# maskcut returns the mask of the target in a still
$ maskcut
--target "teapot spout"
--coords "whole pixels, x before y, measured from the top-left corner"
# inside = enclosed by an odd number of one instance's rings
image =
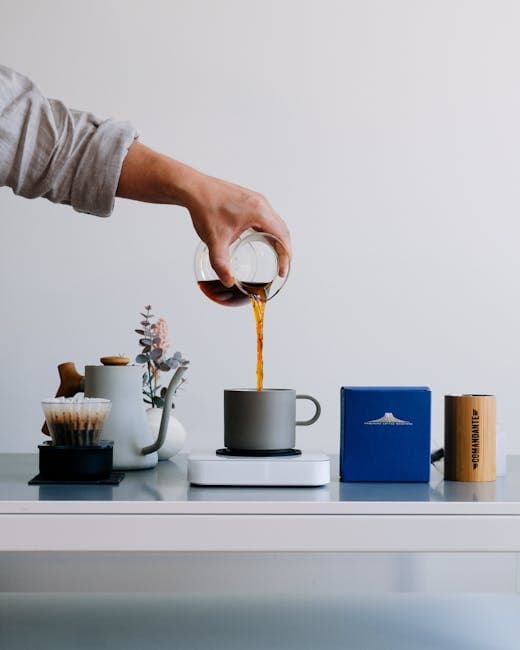
[[[141,455],[146,455],[158,451],[164,443],[168,427],[174,395],[181,382],[183,375],[187,369],[186,366],[179,366],[175,372],[168,386],[164,399],[163,413],[162,414],[159,433],[156,441],[152,444],[141,449]]]

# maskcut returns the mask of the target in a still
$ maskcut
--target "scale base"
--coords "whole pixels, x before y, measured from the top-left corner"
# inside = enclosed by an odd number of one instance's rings
[[[188,481],[194,485],[217,486],[268,486],[316,487],[328,484],[330,480],[330,461],[326,454],[319,452],[303,452],[297,456],[263,457],[225,456],[213,452],[190,454],[188,461]]]
[[[301,450],[292,448],[288,449],[268,450],[236,450],[225,448],[216,449],[216,455],[238,457],[260,457],[264,458],[268,457],[293,456],[298,456],[302,454]]]

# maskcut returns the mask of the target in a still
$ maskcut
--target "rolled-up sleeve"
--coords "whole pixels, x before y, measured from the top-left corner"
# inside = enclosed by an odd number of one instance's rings
[[[112,214],[115,196],[123,162],[129,147],[138,136],[135,127],[129,122],[110,119],[103,120],[90,113],[68,109],[61,101],[46,98],[31,80],[5,67],[0,65],[0,186],[8,186],[18,195],[28,198],[44,197],[53,202],[71,205],[75,210],[105,217]]]

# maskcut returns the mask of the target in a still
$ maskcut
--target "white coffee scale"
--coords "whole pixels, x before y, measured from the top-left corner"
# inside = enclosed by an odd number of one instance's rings
[[[316,487],[325,485],[330,482],[330,462],[328,456],[321,452],[302,452],[298,454],[271,456],[250,456],[228,455],[216,452],[195,452],[190,455],[188,462],[188,481],[194,485],[215,486],[271,486]]]

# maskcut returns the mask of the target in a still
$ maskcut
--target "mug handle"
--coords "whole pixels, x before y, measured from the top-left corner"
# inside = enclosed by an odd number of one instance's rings
[[[306,426],[310,425],[316,422],[319,418],[321,414],[321,407],[317,399],[309,395],[301,394],[303,395],[296,395],[296,399],[305,399],[310,400],[314,404],[316,409],[314,414],[309,420],[303,421],[296,421],[295,425]]]

